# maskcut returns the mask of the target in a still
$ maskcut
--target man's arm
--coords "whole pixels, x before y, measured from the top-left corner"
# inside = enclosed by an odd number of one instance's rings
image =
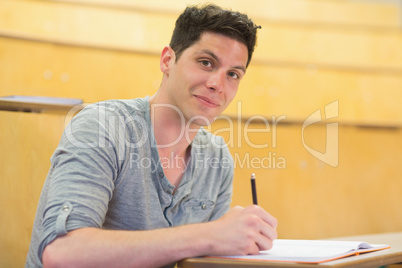
[[[236,207],[232,209],[220,219],[206,223],[194,224],[177,227],[143,231],[123,231],[105,230],[93,228],[84,228],[71,231],[66,235],[58,238],[46,247],[43,254],[43,267],[156,267],[175,262],[186,257],[210,255],[226,255],[257,254],[259,250],[271,249],[273,240],[277,237],[276,230],[277,220],[259,206],[251,206],[246,208]]]

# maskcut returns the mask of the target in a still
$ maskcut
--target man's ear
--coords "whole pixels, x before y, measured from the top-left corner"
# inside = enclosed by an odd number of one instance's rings
[[[170,46],[165,46],[162,52],[160,60],[160,68],[162,72],[166,75],[168,75],[170,70],[172,66],[175,62],[175,54],[173,50]]]

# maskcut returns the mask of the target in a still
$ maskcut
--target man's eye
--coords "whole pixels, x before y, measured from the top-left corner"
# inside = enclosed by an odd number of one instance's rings
[[[238,79],[239,77],[239,75],[237,73],[233,72],[229,72],[228,74],[231,78]]]
[[[200,62],[203,66],[207,67],[211,67],[212,63],[211,65],[210,61],[206,60],[201,60]]]

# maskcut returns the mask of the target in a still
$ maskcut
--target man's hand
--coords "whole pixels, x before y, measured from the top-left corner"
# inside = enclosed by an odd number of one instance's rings
[[[213,250],[215,255],[237,255],[258,254],[260,250],[269,250],[272,246],[273,242],[277,237],[276,226],[277,228],[277,220],[262,208],[256,205],[253,205],[245,208],[241,207],[234,207],[225,215],[218,220],[210,223],[214,225],[211,229],[211,239],[214,239]]]

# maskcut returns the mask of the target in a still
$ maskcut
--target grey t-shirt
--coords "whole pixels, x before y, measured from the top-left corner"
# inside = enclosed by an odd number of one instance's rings
[[[217,219],[229,210],[231,201],[233,172],[233,160],[222,138],[215,136],[201,128],[191,144],[191,156],[179,186],[176,190],[163,173],[163,166],[178,164],[159,157],[150,117],[149,97],[139,99],[127,100],[113,100],[90,105],[73,118],[66,128],[59,145],[51,158],[51,166],[42,191],[33,228],[30,247],[27,258],[26,267],[42,267],[41,258],[44,248],[56,238],[72,230],[85,227],[125,230],[145,230],[175,226],[192,223],[205,222]]]

